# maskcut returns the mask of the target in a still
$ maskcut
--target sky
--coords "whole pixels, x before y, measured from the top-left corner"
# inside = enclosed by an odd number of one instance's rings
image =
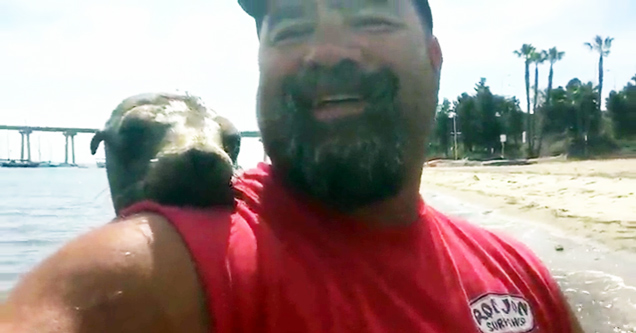
[[[242,130],[256,130],[255,98],[259,74],[257,63],[258,41],[253,20],[242,11],[236,0],[196,0],[180,1],[120,0],[98,1],[62,0],[0,0],[0,125],[55,126],[101,128],[119,102],[128,96],[149,91],[187,91],[203,98],[206,104],[235,123]],[[440,93],[440,98],[456,99],[462,92],[471,92],[481,77],[485,77],[494,93],[524,98],[524,64],[512,53],[527,42],[540,49],[555,47],[567,54],[555,67],[554,86],[564,85],[573,77],[597,83],[598,56],[582,46],[597,35],[615,37],[612,51],[605,63],[605,96],[613,89],[621,89],[636,73],[636,0],[480,0],[430,0],[435,24],[435,34],[440,40],[444,56]],[[57,133],[32,134],[32,155],[35,159],[64,161],[64,137]],[[0,130],[0,158],[20,158],[20,134]],[[88,150],[89,135],[78,135],[75,145],[78,163],[94,161]],[[547,87],[548,65],[540,68],[540,88]],[[245,150],[258,149],[258,142],[251,142]]]

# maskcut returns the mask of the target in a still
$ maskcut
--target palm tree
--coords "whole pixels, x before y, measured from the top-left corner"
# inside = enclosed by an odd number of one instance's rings
[[[546,105],[550,106],[551,100],[551,93],[553,85],[553,78],[554,72],[553,68],[555,63],[563,59],[565,52],[558,51],[556,47],[553,47],[547,52],[548,58],[547,60],[550,62],[549,79],[546,100]]]
[[[603,61],[605,57],[609,56],[612,42],[615,38],[608,37],[604,39],[601,36],[597,35],[593,43],[585,43],[584,45],[588,47],[591,51],[595,51],[599,53],[599,69],[598,76],[599,74],[598,91],[599,96],[598,99],[599,103],[598,104],[599,111],[601,110],[602,100],[603,77],[604,73],[603,66]]]
[[[530,55],[530,62],[535,65],[535,75],[534,92],[533,111],[531,117],[530,115],[531,120],[530,129],[528,134],[528,138],[531,142],[529,153],[532,154],[534,153],[534,141],[536,137],[537,128],[536,123],[537,118],[539,118],[539,124],[538,129],[541,130],[541,118],[538,114],[537,110],[539,93],[539,65],[543,63],[547,60],[547,53],[544,51],[538,51],[534,50]]]
[[[532,146],[531,140],[528,139],[530,134],[531,125],[530,110],[530,70],[531,56],[536,51],[535,47],[530,44],[523,44],[520,50],[514,51],[514,54],[518,56],[519,58],[523,58],[525,62],[525,77],[526,97],[527,105],[526,128],[526,136],[528,144],[528,149],[530,153]]]
[[[535,64],[535,76],[534,91],[533,114],[532,116],[533,120],[533,124],[536,128],[533,126],[532,131],[531,129],[532,135],[529,140],[534,140],[536,136],[537,128],[539,132],[539,141],[542,139],[542,132],[543,121],[542,116],[544,115],[539,115],[537,110],[539,93],[539,65],[543,64],[548,58],[548,55],[546,51],[533,51],[530,57],[531,62]],[[540,153],[541,143],[539,142],[538,149],[539,149],[538,153]],[[536,127],[536,122],[537,117],[539,123]],[[534,149],[534,142],[531,147]],[[532,149],[529,153],[533,153]]]
[[[534,99],[533,110],[536,115],[538,101],[539,91],[538,84],[539,86],[539,65],[543,64],[548,58],[547,51],[536,51],[532,53],[530,58],[532,63],[534,63],[535,67],[535,76],[534,95]]]

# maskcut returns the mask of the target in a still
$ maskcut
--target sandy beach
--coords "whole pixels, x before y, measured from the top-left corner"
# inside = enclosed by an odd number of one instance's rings
[[[431,190],[441,191],[465,200],[475,202],[507,214],[555,226],[572,235],[591,238],[599,241],[614,249],[630,250],[636,252],[636,159],[618,159],[597,161],[551,161],[521,166],[492,166],[448,167],[441,163],[424,168],[422,187]]]

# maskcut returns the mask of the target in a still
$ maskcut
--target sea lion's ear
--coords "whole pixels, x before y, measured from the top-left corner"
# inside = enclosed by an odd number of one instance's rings
[[[102,131],[98,131],[93,137],[90,144],[91,152],[92,155],[95,155],[98,148],[100,144],[105,138],[105,133]]]

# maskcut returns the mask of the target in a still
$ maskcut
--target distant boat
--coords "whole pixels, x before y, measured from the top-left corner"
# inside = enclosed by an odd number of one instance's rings
[[[97,160],[96,163],[97,167],[100,168],[105,168],[106,166],[105,160]]]
[[[5,168],[35,168],[40,167],[41,163],[40,162],[26,161],[21,161],[11,160],[8,162],[2,162],[0,165],[1,166]]]
[[[58,163],[53,163],[49,161],[50,162],[41,162],[39,167],[46,168],[55,168],[60,167],[60,164]]]

